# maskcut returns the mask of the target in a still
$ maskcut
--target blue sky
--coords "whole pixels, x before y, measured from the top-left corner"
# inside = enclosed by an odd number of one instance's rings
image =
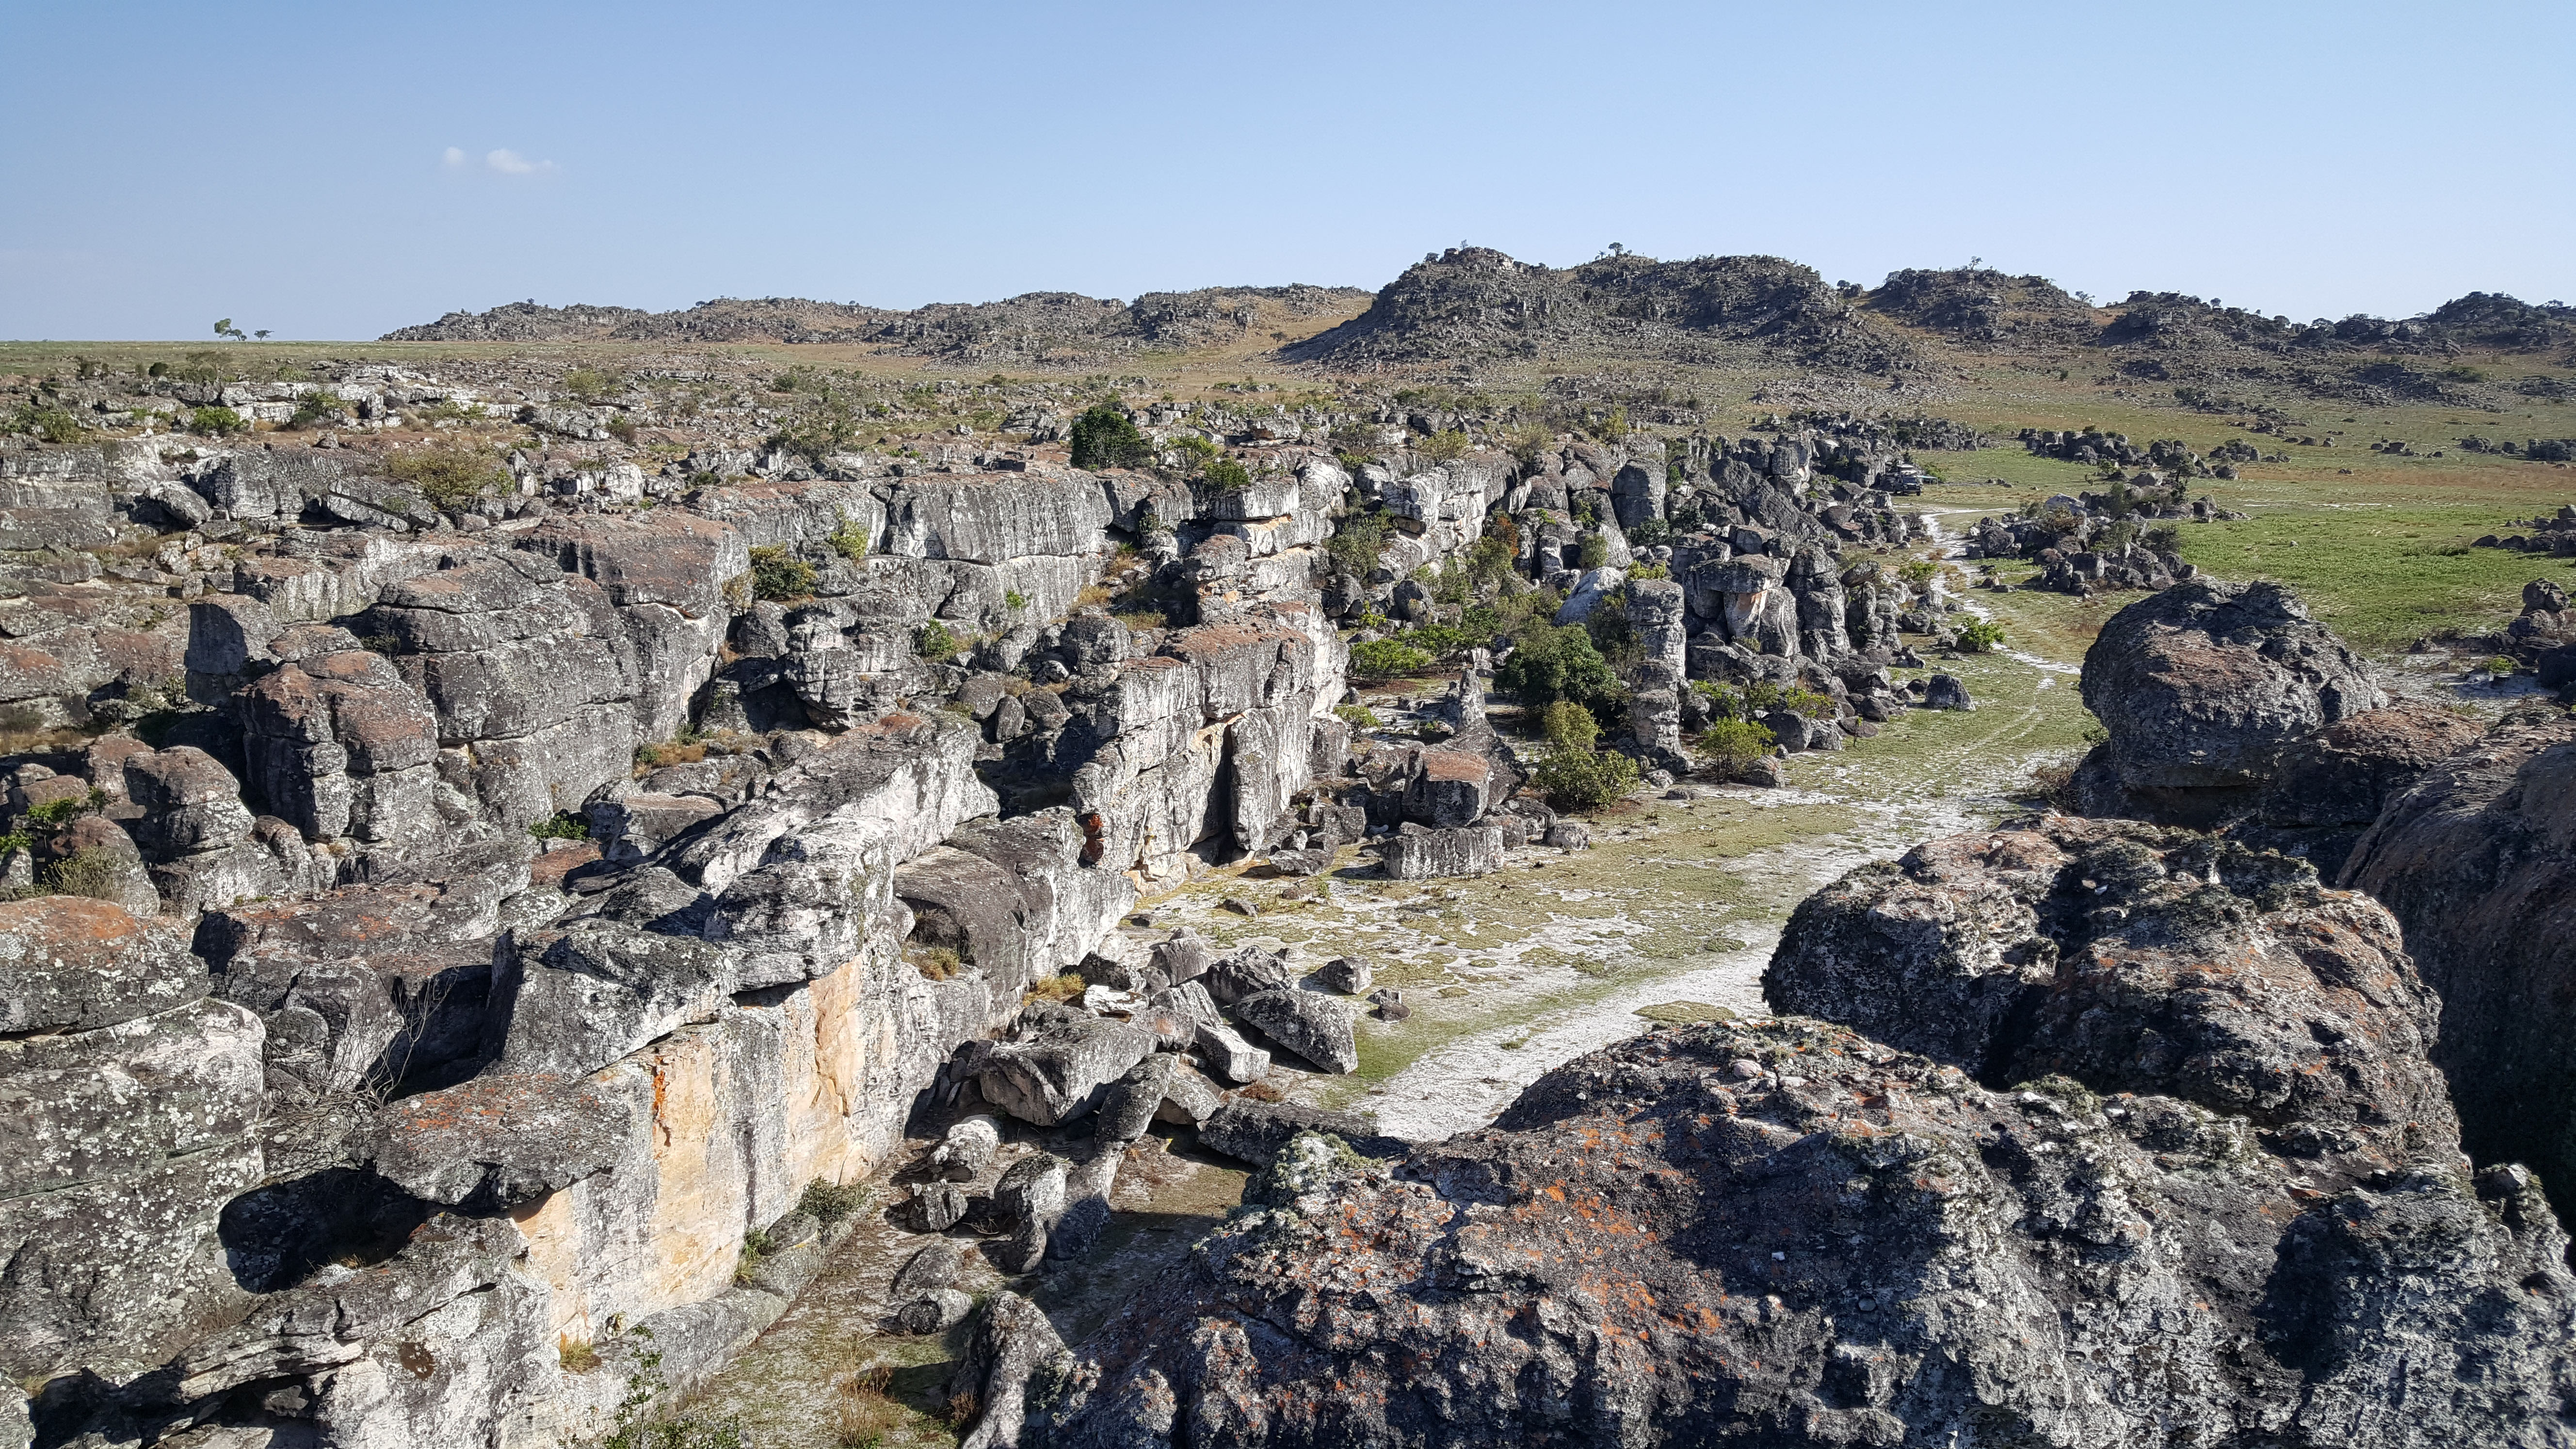
[[[1873,285],[1892,268],[1984,261],[2112,298],[2135,288],[2182,290],[2297,317],[2415,313],[2473,288],[2576,298],[2576,4],[1370,4],[1279,6],[940,4],[37,4],[0,0],[0,338],[201,338],[218,315],[296,338],[349,338],[522,298],[673,308],[718,295],[799,295],[901,306],[1063,289],[1107,296],[1235,282],[1380,285],[1428,251],[1468,240],[1555,265],[1586,261],[1613,240],[1653,256],[1771,252]]]

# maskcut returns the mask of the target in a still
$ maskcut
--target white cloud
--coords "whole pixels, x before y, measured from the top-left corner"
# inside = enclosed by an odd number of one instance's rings
[[[485,162],[488,169],[506,175],[523,176],[553,173],[558,168],[552,161],[532,161],[507,148],[499,148],[486,153]]]
[[[467,156],[462,148],[452,146],[445,148],[442,157],[442,164],[449,169],[463,168],[467,161]]]

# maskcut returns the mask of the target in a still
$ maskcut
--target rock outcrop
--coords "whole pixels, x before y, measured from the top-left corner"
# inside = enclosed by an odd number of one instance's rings
[[[2568,1004],[2576,979],[2576,728],[2563,718],[2525,718],[2500,725],[2427,773],[2390,803],[2350,855],[2342,883],[2376,897],[2397,917],[2426,980],[2442,997],[2441,1037],[2433,1057],[2448,1073],[2469,1149],[2482,1161],[2521,1160],[2533,1164],[2564,1207],[2576,1178],[2576,1053]]]
[[[2083,697],[2110,735],[2086,761],[2076,784],[2089,813],[2127,815],[2175,824],[2212,826],[2249,813],[2297,740],[2390,702],[2366,662],[2310,617],[2292,594],[2277,584],[2195,580],[2126,606],[2108,621],[2085,657]]]
[[[1030,1390],[1030,1434],[1047,1445],[1582,1442],[1800,1444],[2010,1442],[2070,1446],[2168,1439],[2286,1445],[2559,1444],[2576,1365],[2568,1331],[2566,1241],[2530,1173],[2508,1166],[2465,1175],[2440,1079],[2425,1058],[2434,1004],[2371,902],[2321,888],[2300,863],[2144,827],[2052,823],[1936,845],[1845,882],[1785,936],[1771,990],[1913,1026],[1919,1052],[1806,1018],[1659,1029],[1548,1073],[1489,1127],[1376,1164],[1310,1135],[1284,1148],[1236,1217]]]

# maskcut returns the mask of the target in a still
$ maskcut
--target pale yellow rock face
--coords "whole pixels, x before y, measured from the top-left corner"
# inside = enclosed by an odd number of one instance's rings
[[[644,1128],[627,1162],[515,1212],[532,1270],[552,1287],[551,1328],[560,1337],[586,1341],[604,1330],[612,1314],[630,1323],[667,1308],[708,1298],[731,1287],[746,1230],[784,1215],[814,1179],[844,1184],[873,1173],[895,1144],[908,1103],[933,1079],[943,1054],[931,1049],[945,996],[971,983],[927,983],[907,968],[863,959],[761,1005],[729,1005],[714,1022],[688,1027],[599,1073],[601,1083],[634,1094]]]

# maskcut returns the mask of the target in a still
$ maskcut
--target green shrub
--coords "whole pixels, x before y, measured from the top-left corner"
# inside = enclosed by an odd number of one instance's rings
[[[218,437],[236,435],[249,431],[250,425],[239,413],[229,407],[217,406],[201,406],[193,409],[188,426],[190,430],[203,436]]]
[[[1795,686],[1778,686],[1765,681],[1755,681],[1747,686],[1744,695],[1744,719],[1772,711],[1785,711],[1813,718],[1829,717],[1837,712],[1830,696]]]
[[[828,537],[827,543],[846,559],[855,562],[865,559],[869,550],[870,539],[857,520],[842,511],[835,529]]]
[[[1651,547],[1671,542],[1674,532],[1673,525],[1663,518],[1650,517],[1625,530],[1626,538],[1633,547]]]
[[[1696,741],[1698,752],[1730,775],[1739,773],[1770,751],[1777,739],[1768,727],[1749,720],[1722,718],[1712,722]]]
[[[1668,566],[1662,563],[1650,563],[1642,562],[1633,565],[1627,572],[1628,579],[1633,582],[1667,580],[1671,574]]]
[[[2005,633],[2000,625],[1990,620],[1976,620],[1963,627],[1957,634],[1957,647],[1964,652],[1983,653],[2001,648],[2005,641]]]
[[[347,422],[352,416],[351,404],[334,393],[318,388],[300,399],[287,424],[293,428],[306,428],[322,424]]]
[[[1530,704],[1543,705],[1567,698],[1598,711],[1614,704],[1620,692],[1617,676],[1583,627],[1532,623],[1496,674],[1496,686]]]
[[[1635,759],[1614,750],[1573,749],[1560,746],[1551,748],[1533,768],[1532,780],[1558,809],[1577,810],[1595,809],[1608,805],[1637,787],[1642,777]]]
[[[1231,458],[1220,458],[1206,467],[1203,477],[1208,486],[1221,492],[1237,492],[1249,487],[1252,481],[1250,473],[1243,464]]]
[[[851,450],[860,442],[866,420],[848,399],[838,394],[827,393],[793,418],[769,439],[773,445],[799,455],[818,465],[832,454]]]
[[[1597,743],[1601,727],[1589,710],[1571,699],[1560,699],[1547,706],[1541,718],[1541,732],[1551,744],[1564,749],[1589,750]]]
[[[46,867],[38,882],[51,894],[106,900],[116,897],[121,873],[115,856],[104,850],[86,849]]]
[[[1114,404],[1106,402],[1093,406],[1076,418],[1071,428],[1071,462],[1078,468],[1136,468],[1152,461],[1153,449],[1131,420]]]
[[[48,831],[58,830],[72,820],[97,808],[105,802],[102,791],[92,789],[86,797],[74,797],[51,801],[30,808],[25,814],[27,821]]]
[[[811,595],[816,573],[812,565],[798,558],[784,545],[768,545],[750,548],[755,598],[775,601],[803,598]]]
[[[840,1185],[817,1178],[810,1182],[799,1200],[798,1209],[828,1226],[836,1224],[854,1215],[865,1207],[872,1198],[871,1190],[861,1185]]]
[[[443,509],[458,509],[482,497],[491,490],[508,487],[513,481],[506,467],[497,458],[469,450],[450,448],[432,448],[390,455],[383,465],[388,476],[417,490],[431,505]]]
[[[1446,430],[1429,435],[1414,449],[1421,458],[1436,465],[1445,464],[1463,456],[1470,446],[1466,433],[1456,430]]]
[[[1336,523],[1334,535],[1325,544],[1325,551],[1335,571],[1365,580],[1369,573],[1376,568],[1389,528],[1386,514],[1373,511],[1347,514]]]
[[[1598,533],[1586,533],[1580,539],[1577,549],[1576,568],[1587,571],[1605,566],[1608,553],[1607,537]]]
[[[1356,644],[1350,650],[1350,671],[1353,676],[1366,680],[1378,680],[1415,675],[1428,670],[1434,662],[1432,656],[1423,650],[1391,639],[1381,639]]]
[[[552,816],[528,825],[528,832],[532,837],[542,840],[583,840],[589,838],[589,828],[586,818],[581,813],[570,811],[558,811]]]
[[[1004,601],[1007,608],[1014,611],[1024,609],[1030,602],[1029,597],[1016,590],[1006,590]]]
[[[1334,712],[1337,717],[1356,728],[1381,728],[1384,722],[1373,710],[1361,705],[1342,705],[1335,708]]]
[[[1691,683],[1691,689],[1707,701],[1711,716],[1721,720],[1735,720],[1748,718],[1747,701],[1742,693],[1731,687],[1715,681],[1699,680]]]
[[[578,367],[566,372],[561,381],[560,390],[585,405],[597,405],[624,387],[623,379],[611,372],[588,367]]]
[[[1457,626],[1433,623],[1416,626],[1398,636],[1400,642],[1423,651],[1436,659],[1463,653],[1474,641],[1467,631]]]
[[[935,663],[945,663],[957,657],[963,650],[962,642],[943,622],[934,619],[924,624],[916,637],[916,652],[923,658]]]
[[[79,441],[87,432],[82,420],[70,410],[57,406],[31,404],[22,407],[12,421],[9,430],[31,434],[49,443],[66,444]]]

